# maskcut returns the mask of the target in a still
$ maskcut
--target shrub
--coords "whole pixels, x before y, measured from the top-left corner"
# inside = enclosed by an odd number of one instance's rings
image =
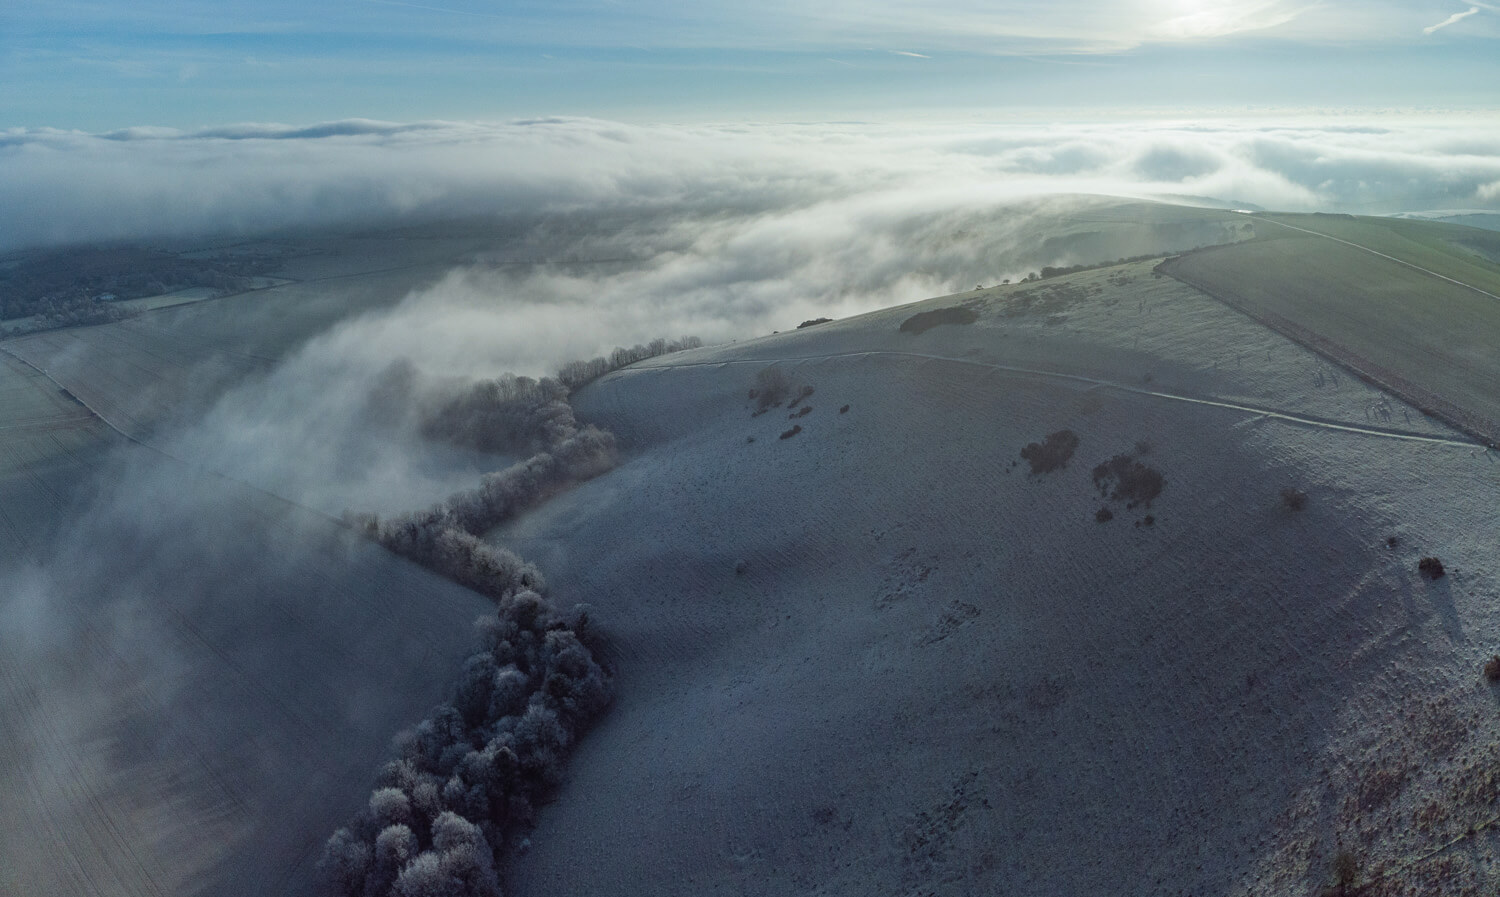
[[[780,434],[779,438],[783,440],[793,437],[802,431],[802,427],[799,425],[794,425],[792,428]]]
[[[1333,870],[1335,881],[1335,894],[1344,895],[1357,883],[1359,875],[1359,865],[1357,860],[1349,850],[1340,850],[1335,856],[1333,863]]]
[[[1437,557],[1430,556],[1419,559],[1418,569],[1421,574],[1432,580],[1436,580],[1442,578],[1446,572],[1443,564]]]
[[[1096,522],[1100,523],[1104,523],[1113,519],[1113,512],[1107,507],[1101,507],[1096,511],[1095,518]]]
[[[1304,509],[1306,505],[1308,497],[1307,493],[1292,487],[1286,487],[1281,490],[1280,494],[1283,506],[1289,510],[1294,511],[1300,511]]]
[[[939,325],[967,325],[975,323],[978,319],[978,313],[970,308],[956,306],[918,313],[904,321],[899,328],[901,332],[919,334]]]
[[[1093,480],[1102,495],[1112,500],[1124,500],[1130,509],[1139,504],[1149,508],[1152,502],[1163,490],[1165,481],[1159,472],[1141,463],[1130,456],[1122,454],[1096,466],[1093,471]]]
[[[1500,654],[1492,656],[1483,666],[1483,674],[1486,680],[1492,683],[1500,682]]]
[[[1048,435],[1041,443],[1031,442],[1020,451],[1021,458],[1030,462],[1032,474],[1048,473],[1064,467],[1071,458],[1079,444],[1079,437],[1070,430],[1061,430]]]
[[[757,403],[757,411],[763,411],[779,404],[789,396],[791,391],[791,382],[785,371],[778,367],[773,366],[761,370],[756,377],[756,386],[753,393]]]
[[[803,329],[825,323],[831,322],[832,318],[822,317],[805,321],[798,325],[798,329]]]

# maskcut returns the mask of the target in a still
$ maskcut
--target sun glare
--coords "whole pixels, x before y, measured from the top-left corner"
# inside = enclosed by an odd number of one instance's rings
[[[1167,0],[1159,5],[1160,17],[1153,30],[1157,37],[1171,40],[1189,40],[1214,38],[1239,32],[1257,30],[1276,26],[1295,18],[1299,11],[1280,2],[1248,2],[1244,0]]]

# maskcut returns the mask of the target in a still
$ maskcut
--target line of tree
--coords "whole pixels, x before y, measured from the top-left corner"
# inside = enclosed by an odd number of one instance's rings
[[[501,857],[532,825],[541,800],[561,782],[563,758],[584,729],[602,712],[609,700],[609,682],[590,645],[586,610],[562,616],[536,591],[522,590],[500,601],[495,615],[481,621],[482,649],[469,657],[451,699],[413,729],[397,737],[399,757],[382,767],[366,809],[328,840],[319,867],[328,891],[341,897],[500,897],[498,870]]]
[[[574,390],[606,374],[642,360],[676,352],[702,347],[702,339],[690,336],[677,340],[655,339],[649,343],[628,348],[619,346],[607,356],[602,356],[586,361],[573,361],[562,366],[557,379],[570,390]]]
[[[486,450],[531,449],[534,454],[427,509],[383,520],[374,514],[347,515],[353,525],[389,549],[496,600],[496,614],[480,621],[482,648],[468,659],[450,700],[397,740],[399,757],[382,768],[366,809],[328,840],[319,867],[330,894],[347,897],[500,897],[499,868],[506,851],[533,823],[536,806],[560,782],[563,760],[574,742],[609,704],[609,676],[597,660],[584,606],[562,615],[545,597],[546,583],[538,568],[506,549],[482,542],[482,534],[568,486],[604,473],[617,463],[616,441],[607,430],[579,423],[567,401],[569,391],[607,372],[645,358],[702,345],[696,338],[616,350],[609,358],[566,365],[558,378],[534,379],[509,375],[481,383],[439,407],[422,425],[427,435]]]

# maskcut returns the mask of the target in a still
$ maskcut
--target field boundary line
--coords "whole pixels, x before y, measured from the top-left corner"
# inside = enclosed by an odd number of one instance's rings
[[[253,491],[301,511],[313,514],[346,529],[352,529],[346,521],[263,488],[180,457],[164,449],[143,440],[121,428],[41,368],[1,344],[0,351],[19,361],[42,376],[88,411],[90,415],[127,441],[198,472]]]
[[[633,365],[611,373],[606,378],[623,373],[638,373],[657,369],[741,365],[883,356],[926,359],[985,368],[1013,374],[1070,381],[1154,398],[1237,411],[1296,424],[1375,437],[1469,448],[1489,448],[1482,442],[1437,436],[1393,428],[1362,426],[1326,418],[1296,414],[1260,406],[1146,389],[1106,379],[1043,369],[1030,368],[942,355],[898,350],[864,350],[864,351],[731,360]]]
[[[1258,215],[1253,215],[1252,218],[1286,228],[1339,243],[1377,256],[1408,268],[1468,289],[1500,302],[1500,296],[1475,286],[1357,243],[1327,234]]]
[[[1500,425],[1475,412],[1464,409],[1433,392],[1355,353],[1332,339],[1270,311],[1257,308],[1250,302],[1240,300],[1213,286],[1179,270],[1176,263],[1181,256],[1165,260],[1154,269],[1211,298],[1232,310],[1311,351],[1373,386],[1398,398],[1425,414],[1437,419],[1472,438],[1475,445],[1490,449],[1500,444]]]

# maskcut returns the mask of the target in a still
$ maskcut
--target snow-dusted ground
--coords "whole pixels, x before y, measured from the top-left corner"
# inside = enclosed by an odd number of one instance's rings
[[[494,534],[545,568],[559,593],[588,600],[612,640],[620,696],[602,725],[581,743],[566,785],[511,875],[518,894],[1306,894],[1331,881],[1334,854],[1349,849],[1365,877],[1417,857],[1495,814],[1499,697],[1479,679],[1480,664],[1500,647],[1499,459],[1190,288],[1152,275],[1148,263],[954,296],[780,335],[656,359],[609,376],[574,397],[581,416],[616,430],[627,449],[623,465]],[[1390,893],[1491,893],[1500,877],[1491,864],[1499,842],[1486,830],[1389,878]],[[1102,500],[1090,471],[1123,452],[1163,474],[1167,486],[1149,509]],[[772,363],[816,390],[795,422],[783,407],[755,417],[746,392]],[[1020,448],[1065,427],[1081,440],[1065,469],[1032,475]],[[971,302],[980,320],[910,335],[897,329],[914,312]],[[1417,576],[1416,560],[1436,553],[1450,572],[1435,584]],[[1282,506],[1286,487],[1309,494],[1302,512]]]

